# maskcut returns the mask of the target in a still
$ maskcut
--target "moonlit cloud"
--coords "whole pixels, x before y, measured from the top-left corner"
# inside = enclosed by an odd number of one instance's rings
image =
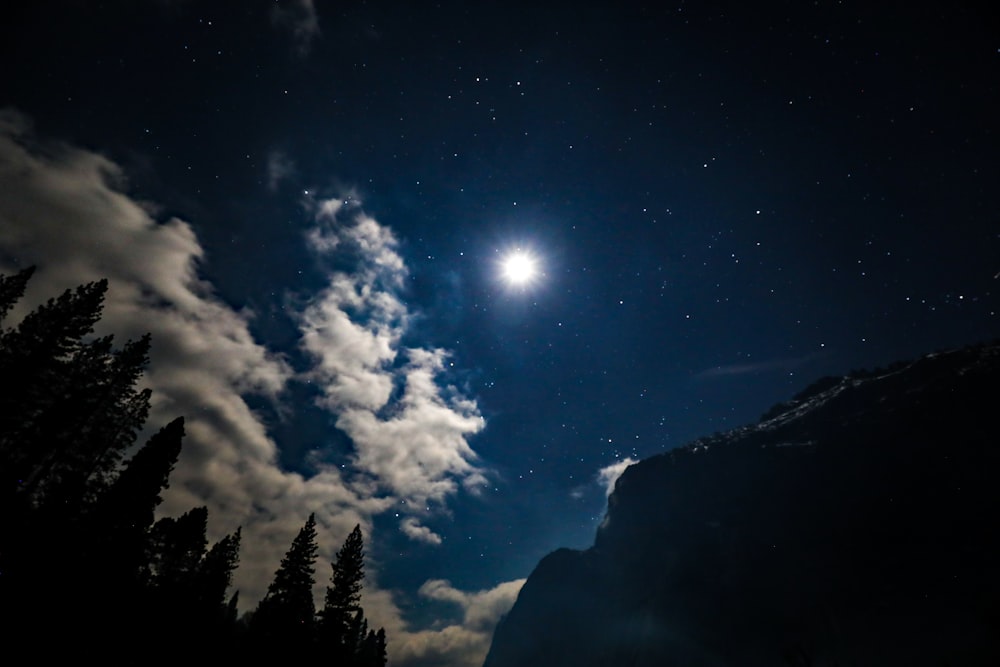
[[[277,0],[272,11],[272,20],[274,24],[288,31],[291,35],[295,45],[296,52],[301,56],[308,55],[314,40],[320,36],[320,29],[318,15],[314,0]]]
[[[407,501],[412,507],[425,507],[429,503],[442,503],[462,486],[473,492],[487,480],[467,439],[485,426],[475,401],[464,396],[456,387],[439,385],[447,356],[446,350],[402,347],[400,341],[412,314],[399,297],[407,272],[392,231],[365,214],[355,196],[313,202],[317,225],[306,237],[320,261],[346,258],[354,268],[329,271],[327,287],[310,302],[301,315],[302,346],[316,361],[309,378],[322,387],[321,406],[337,416],[337,425],[355,443],[354,468],[366,474],[377,488]],[[403,532],[421,541],[430,542],[429,536],[412,528]]]
[[[160,511],[175,516],[197,505],[209,505],[211,538],[243,526],[243,549],[235,583],[245,603],[253,603],[262,595],[283,553],[310,512],[316,512],[323,553],[332,554],[356,523],[370,534],[371,516],[387,509],[393,500],[360,493],[345,483],[336,467],[322,468],[311,477],[282,470],[277,462],[277,446],[243,396],[254,394],[276,402],[293,374],[285,360],[255,341],[248,327],[254,313],[232,308],[220,299],[198,273],[206,254],[190,224],[177,218],[158,220],[152,207],[134,200],[121,189],[126,179],[120,167],[101,154],[57,143],[39,141],[25,116],[9,110],[0,112],[0,207],[0,272],[8,274],[33,263],[39,267],[19,308],[10,316],[13,323],[33,306],[76,285],[106,277],[110,284],[98,333],[114,333],[118,342],[152,333],[151,363],[141,382],[154,391],[149,425],[152,430],[181,414],[186,417],[187,438]]]
[[[404,664],[408,667],[480,667],[488,651],[493,632],[501,617],[510,610],[525,580],[520,579],[502,583],[491,589],[469,592],[458,589],[445,580],[429,580],[422,585],[418,594],[425,599],[449,606],[460,615],[457,621],[434,629],[414,631],[398,617],[386,618],[385,629],[390,640],[389,653],[392,664]],[[385,607],[378,601],[372,600],[375,610]]]
[[[125,174],[117,164],[98,153],[36,138],[25,115],[0,110],[0,191],[18,195],[0,197],[0,272],[8,274],[33,263],[39,267],[21,304],[7,322],[12,323],[40,302],[78,284],[107,277],[110,285],[98,333],[114,333],[119,341],[152,332],[151,364],[142,381],[154,391],[150,429],[184,414],[188,433],[160,513],[175,516],[197,505],[208,505],[211,540],[242,525],[244,542],[234,584],[246,606],[261,598],[283,554],[310,512],[316,512],[321,558],[317,565],[317,597],[328,582],[328,562],[356,523],[370,537],[373,517],[407,500],[419,514],[401,518],[399,529],[417,543],[439,545],[442,538],[424,524],[430,503],[443,502],[461,487],[474,491],[486,478],[466,438],[484,428],[476,403],[456,388],[440,384],[447,352],[399,345],[411,313],[398,296],[407,272],[391,230],[367,216],[352,199],[317,202],[316,225],[306,240],[321,262],[332,253],[346,252],[356,261],[352,272],[329,271],[327,286],[301,312],[302,346],[316,366],[297,375],[285,360],[254,339],[249,326],[255,314],[226,305],[199,271],[207,256],[192,225],[177,218],[158,219],[155,207],[137,201],[125,192]],[[438,580],[426,583],[420,594],[428,599],[457,606],[462,620],[442,628],[419,630],[405,622],[391,592],[379,588],[374,566],[364,591],[364,607],[373,627],[385,626],[394,665],[469,667],[482,663],[497,618],[509,608],[524,581],[506,582],[490,590],[466,593]],[[298,377],[322,382],[320,406],[338,415],[338,424],[355,442],[354,474],[348,482],[339,466],[317,460],[310,475],[287,471],[278,464],[278,447],[244,397],[252,393],[280,405],[286,385]]]
[[[631,465],[638,462],[629,456],[622,460],[604,467],[599,470],[597,477],[599,483],[604,487],[606,495],[610,496],[614,489],[616,482],[623,472]]]
[[[440,545],[442,542],[442,538],[427,527],[420,524],[416,518],[412,517],[408,517],[401,521],[400,526],[401,531],[413,540],[427,543],[433,545]]]
[[[521,579],[513,581],[506,582],[492,589],[470,593],[462,591],[454,587],[447,580],[429,580],[422,585],[419,591],[421,595],[430,599],[450,602],[459,606],[464,611],[463,622],[466,627],[473,630],[491,630],[500,617],[510,609],[525,580]]]

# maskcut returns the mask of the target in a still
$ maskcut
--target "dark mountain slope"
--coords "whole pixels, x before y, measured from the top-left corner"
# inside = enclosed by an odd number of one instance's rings
[[[512,610],[498,628],[485,667],[765,665],[1000,665],[1000,491],[1000,346],[984,345],[929,356],[882,371],[820,380],[791,401],[771,409],[758,424],[713,436],[633,465],[620,477],[593,547],[583,552],[560,550],[544,558],[528,580]]]

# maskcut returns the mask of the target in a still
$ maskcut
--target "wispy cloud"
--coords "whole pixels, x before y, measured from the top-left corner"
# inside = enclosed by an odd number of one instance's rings
[[[272,192],[276,192],[282,182],[287,180],[294,176],[295,172],[295,164],[285,153],[279,150],[273,150],[268,153],[266,166],[267,176],[267,189]]]
[[[354,468],[368,475],[377,488],[405,500],[411,508],[426,508],[429,503],[441,503],[462,486],[473,491],[487,480],[467,439],[485,426],[475,401],[463,395],[456,387],[439,385],[448,353],[436,348],[402,347],[400,343],[412,314],[399,296],[408,270],[397,251],[398,243],[391,230],[365,214],[355,196],[313,202],[317,226],[308,233],[308,242],[321,261],[352,265],[350,269],[329,270],[327,287],[310,302],[301,315],[302,346],[316,361],[309,377],[323,388],[320,405],[338,417],[336,424],[355,443]],[[427,536],[411,529],[403,531],[419,540]]]
[[[631,465],[638,462],[630,457],[626,458],[604,467],[598,471],[597,478],[599,484],[604,487],[606,495],[610,496],[614,489],[616,482],[623,472]]]
[[[723,365],[710,368],[697,373],[695,377],[705,379],[740,375],[792,370],[800,367],[822,356],[821,354],[811,354],[803,356],[768,360],[757,362],[739,363]]]
[[[400,528],[402,532],[412,539],[419,542],[423,542],[434,545],[439,545],[443,542],[441,536],[435,533],[427,527],[420,524],[416,518],[412,517],[406,517],[400,523]]]
[[[294,42],[296,52],[301,56],[308,55],[314,40],[321,35],[318,15],[314,0],[279,0],[274,5],[271,16],[274,24],[290,33]]]

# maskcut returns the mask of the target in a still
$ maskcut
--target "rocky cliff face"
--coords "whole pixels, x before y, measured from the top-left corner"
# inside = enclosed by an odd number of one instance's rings
[[[774,407],[758,424],[706,438],[631,466],[619,479],[593,547],[583,552],[560,550],[540,561],[511,611],[498,627],[484,667],[847,665],[1000,665],[1000,345],[986,345],[933,355],[873,373],[821,380],[788,403]]]

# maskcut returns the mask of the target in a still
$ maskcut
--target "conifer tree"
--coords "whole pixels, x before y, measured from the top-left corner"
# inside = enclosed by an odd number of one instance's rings
[[[35,505],[44,504],[69,512],[80,508],[108,485],[124,450],[131,446],[149,411],[149,392],[135,387],[148,360],[149,336],[128,343],[119,351],[113,351],[112,337],[88,338],[101,314],[107,281],[98,281],[67,291],[28,314],[16,328],[0,333],[0,471],[0,501],[7,503],[15,492]],[[23,272],[0,287],[9,302],[21,292],[29,274]]]
[[[176,518],[166,517],[159,519],[148,532],[145,585],[141,591],[150,610],[149,618],[144,629],[147,635],[153,627],[169,636],[199,637],[201,642],[205,642],[205,618],[200,614],[199,595],[199,573],[206,547],[207,507],[197,507]],[[175,654],[177,646],[166,647],[167,654]]]
[[[352,667],[384,667],[386,659],[385,634],[383,628],[376,631],[370,630],[361,605],[361,594],[364,577],[364,545],[360,525],[356,525],[337,554],[332,566],[331,586],[327,588],[323,608],[320,614],[319,641],[324,657],[336,663]]]
[[[236,624],[238,592],[225,602],[239,559],[241,531],[225,536],[206,552],[207,508],[198,507],[176,519],[166,518],[154,523],[155,512],[181,449],[185,421],[181,417],[164,426],[122,466],[120,457],[132,445],[148,414],[150,392],[135,388],[148,361],[149,335],[115,350],[112,336],[93,338],[108,283],[100,281],[69,290],[27,315],[16,327],[0,330],[0,612],[17,619],[9,623],[11,634],[33,632],[44,627],[59,627],[65,646],[82,647],[111,628],[138,643],[151,645],[166,635],[173,640],[161,648],[161,659],[177,660],[196,648],[205,656],[231,657],[234,639],[242,627],[254,658],[314,658],[318,655],[343,667],[385,667],[385,631],[370,631],[360,601],[365,568],[361,527],[356,526],[337,554],[322,610],[317,617],[313,596],[317,550],[315,516],[311,514],[291,544],[257,610]],[[0,322],[24,293],[32,268],[11,277],[0,276]],[[101,602],[69,623],[57,618],[53,599]],[[85,577],[55,578],[52,573],[65,569],[66,544],[73,545],[73,567]]]
[[[99,497],[91,511],[76,530],[80,534],[81,546],[79,556],[90,577],[80,583],[82,591],[88,594],[101,594],[110,609],[117,605],[153,604],[148,591],[151,575],[149,532],[154,523],[154,511],[162,500],[160,494],[168,484],[168,477],[180,453],[184,431],[184,418],[177,418],[151,437],[145,446],[138,450],[108,489]],[[135,623],[137,619],[126,617],[120,622]]]
[[[164,517],[154,524],[149,537],[150,551],[149,562],[154,585],[171,598],[193,597],[198,584],[197,579],[207,544],[206,534],[207,528],[207,506],[195,507],[178,518]]]
[[[279,566],[265,596],[260,602],[252,618],[251,627],[255,640],[263,644],[265,654],[278,649],[289,651],[295,651],[304,656],[311,646],[315,609],[313,590],[315,570],[314,565],[318,549],[316,541],[315,516],[310,514]]]
[[[0,322],[2,322],[13,306],[23,295],[27,284],[36,269],[32,266],[19,272],[12,276],[0,275]],[[0,329],[0,344],[2,344],[2,339],[3,333]]]
[[[161,492],[169,486],[169,476],[180,454],[184,432],[184,417],[178,417],[159,430],[128,462],[106,492],[98,498],[95,518],[104,523],[106,528],[117,533],[128,531],[135,533],[144,532],[153,525],[155,508],[162,502]]]
[[[201,563],[198,574],[198,582],[199,606],[206,616],[216,615],[219,619],[227,617],[226,593],[232,582],[233,574],[239,563],[239,553],[241,542],[241,528],[237,528],[236,532],[222,538],[210,549]]]
[[[373,631],[369,631],[362,644],[356,662],[357,667],[385,667],[387,661],[386,638],[384,629],[380,628],[377,632]]]
[[[322,611],[320,613],[320,643],[325,646],[327,651],[340,660],[353,656],[357,650],[359,640],[365,638],[359,627],[364,617],[358,615],[361,611],[360,599],[364,575],[364,563],[363,540],[360,525],[356,525],[337,554],[332,566],[331,585],[327,587]]]
[[[154,612],[143,574],[148,571],[147,537],[161,493],[180,450],[184,420],[176,420],[160,431],[120,470],[121,455],[132,445],[148,414],[150,393],[135,387],[148,361],[149,335],[115,350],[112,336],[93,337],[94,326],[101,315],[107,281],[98,281],[69,290],[26,315],[16,327],[0,330],[0,572],[0,606],[8,619],[14,613],[20,621],[11,625],[12,633],[59,625],[66,646],[81,646],[111,626],[124,636],[141,637]],[[100,607],[67,623],[56,622],[52,599],[100,600]],[[10,278],[0,277],[0,317],[6,316],[24,291],[31,270]],[[87,576],[62,578],[53,574],[66,569],[67,545],[72,545],[72,568]],[[202,553],[204,549],[204,519],[202,515]]]
[[[16,328],[4,332],[0,341],[0,437],[0,461],[6,484],[13,484],[20,490],[33,487],[35,481],[67,443],[57,441],[56,435],[69,423],[62,411],[67,405],[67,393],[78,393],[79,378],[70,372],[74,358],[86,344],[83,339],[89,335],[100,316],[107,283],[103,281],[80,286],[74,291],[68,290],[27,315]],[[100,340],[90,344],[95,348],[104,348],[110,341]]]

